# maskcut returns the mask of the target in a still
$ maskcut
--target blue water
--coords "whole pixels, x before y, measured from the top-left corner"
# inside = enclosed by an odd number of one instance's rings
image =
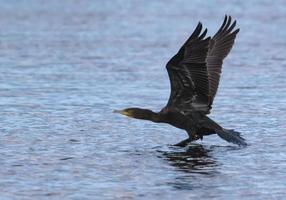
[[[0,0],[0,7],[0,157],[0,199],[164,199],[285,199],[286,193],[286,57],[286,5],[284,0],[270,1],[264,0],[242,1],[202,1],[198,0],[158,1],[82,1],[78,0],[66,1],[49,0],[9,1]],[[113,114],[111,110],[129,107],[144,107],[159,111],[167,102],[170,90],[165,64],[192,32],[199,20],[209,29],[209,35],[214,34],[221,24],[225,14],[230,14],[237,20],[240,31],[234,47],[224,64],[220,87],[210,117],[226,128],[233,128],[241,132],[249,144],[245,149],[225,142],[216,136],[210,136],[185,148],[175,148],[170,145],[188,137],[185,132],[168,125],[136,120]]]

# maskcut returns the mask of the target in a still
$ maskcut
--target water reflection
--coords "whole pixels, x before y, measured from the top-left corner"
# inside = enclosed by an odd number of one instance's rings
[[[184,173],[177,173],[175,177],[171,180],[169,180],[167,184],[171,186],[177,190],[192,190],[198,187],[201,187],[200,183],[203,175],[205,178],[209,178],[213,176],[218,174],[216,169],[218,165],[215,159],[211,155],[212,150],[202,145],[197,144],[193,144],[184,149],[180,148],[172,147],[170,149],[171,151],[160,152],[161,154],[159,157],[165,160],[169,165],[173,167],[178,171],[182,172]]]
[[[214,158],[211,157],[210,154],[212,150],[205,147],[201,145],[193,144],[195,145],[188,146],[186,150],[185,148],[183,151],[178,148],[172,147],[172,151],[166,152],[162,152],[161,156],[164,160],[168,161],[169,164],[177,169],[177,170],[189,173],[210,174],[214,173],[217,164]]]

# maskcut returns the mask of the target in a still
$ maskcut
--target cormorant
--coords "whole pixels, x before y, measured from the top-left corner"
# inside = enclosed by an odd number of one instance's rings
[[[178,128],[186,130],[188,134],[188,138],[175,145],[180,146],[185,146],[189,143],[195,140],[202,139],[204,135],[216,134],[226,141],[239,145],[247,145],[244,138],[241,137],[239,132],[233,130],[225,129],[207,116],[210,112],[219,83],[222,65],[224,59],[230,52],[239,29],[234,30],[237,21],[232,22],[231,16],[225,16],[223,23],[217,32],[213,37],[205,37],[207,33],[207,28],[202,33],[203,25],[199,22],[195,30],[179,50],[178,53],[169,60],[166,66],[170,80],[171,92],[167,105],[158,113],[147,109],[135,108],[129,108],[122,110],[113,111],[137,119],[150,120],[157,123],[167,123]]]

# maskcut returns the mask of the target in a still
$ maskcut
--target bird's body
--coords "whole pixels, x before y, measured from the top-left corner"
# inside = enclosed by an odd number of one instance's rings
[[[225,16],[222,26],[214,36],[205,38],[207,29],[201,33],[203,24],[199,23],[194,32],[181,48],[176,55],[171,58],[166,67],[169,75],[171,86],[171,92],[169,100],[167,104],[161,111],[157,113],[147,109],[133,108],[129,108],[119,111],[115,111],[133,118],[146,120],[150,120],[157,123],[167,123],[176,127],[187,131],[189,138],[176,145],[184,146],[190,142],[198,139],[202,139],[204,135],[217,134],[224,140],[240,145],[247,145],[239,133],[232,130],[228,130],[223,128],[207,116],[210,112],[212,104],[218,88],[223,60],[228,54],[233,46],[236,35],[240,29],[233,30],[236,24],[236,20],[231,24],[231,17]]]

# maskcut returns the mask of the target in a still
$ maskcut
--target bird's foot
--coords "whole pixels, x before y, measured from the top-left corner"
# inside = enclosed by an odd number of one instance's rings
[[[184,147],[188,145],[188,144],[192,142],[200,139],[201,139],[202,141],[203,137],[202,135],[192,134],[191,137],[188,138],[174,145],[175,146]]]
[[[190,139],[193,141],[201,139],[202,141],[203,137],[202,135],[192,134],[191,136],[190,134]]]
[[[183,147],[187,146],[190,142],[191,142],[193,141],[189,138],[187,139],[186,139],[174,145],[174,146]]]

